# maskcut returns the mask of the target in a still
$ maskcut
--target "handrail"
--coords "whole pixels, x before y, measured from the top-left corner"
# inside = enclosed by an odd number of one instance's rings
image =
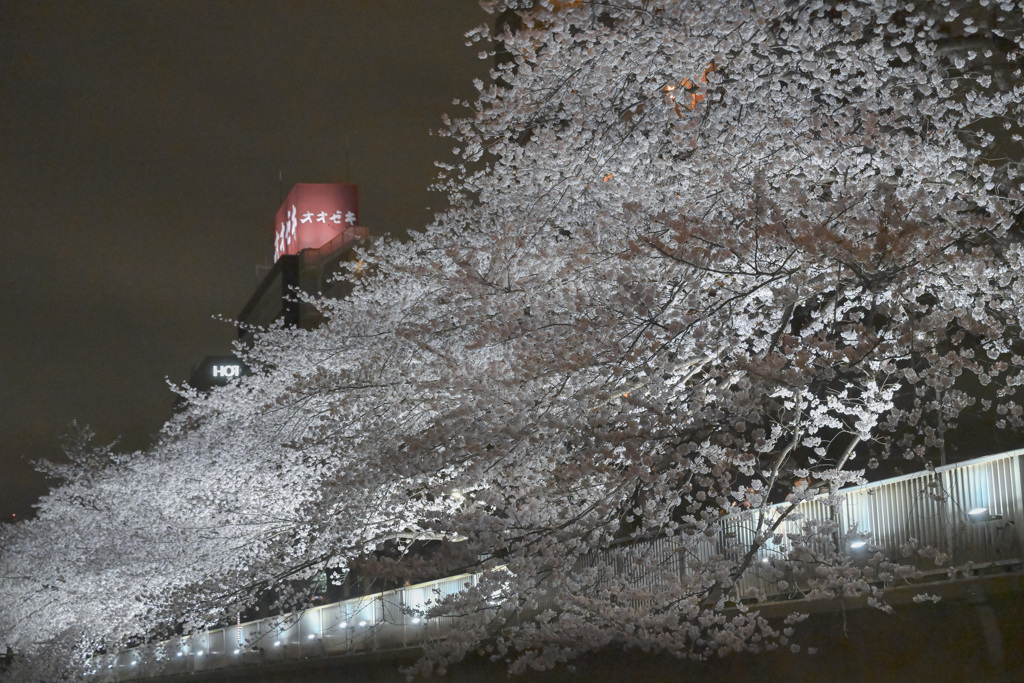
[[[1024,524],[1024,448],[917,473],[896,477],[842,490],[844,500],[835,513],[821,502],[824,494],[797,504],[798,520],[792,514],[777,530],[782,538],[798,533],[806,520],[829,519],[839,524],[835,542],[853,558],[862,549],[850,546],[852,541],[870,540],[864,549],[880,550],[895,558],[910,540],[934,547],[949,556],[953,566],[1020,565],[1024,555],[1020,534]],[[92,658],[84,674],[100,682],[133,680],[293,659],[406,649],[444,637],[457,627],[457,617],[423,617],[430,604],[477,584],[482,575],[467,573],[216,629]],[[679,556],[682,541],[664,536],[593,553],[586,562],[614,568],[618,554],[639,552],[682,574],[688,570]],[[777,599],[795,595],[793,586],[755,563],[736,584],[736,599],[759,595]],[[753,519],[760,509],[729,514],[718,522],[729,543],[749,543],[753,538]],[[724,553],[723,538],[711,538],[702,546],[700,562]],[[950,569],[921,560],[916,568],[926,576],[946,578]],[[764,545],[758,555],[785,553],[785,539],[780,546]],[[856,537],[846,534],[856,524]],[[768,508],[789,508],[786,502]]]

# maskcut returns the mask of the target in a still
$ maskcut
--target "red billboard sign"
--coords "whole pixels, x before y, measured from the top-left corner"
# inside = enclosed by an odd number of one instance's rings
[[[339,183],[325,184],[300,183],[295,185],[278,211],[275,218],[274,257],[275,262],[283,255],[293,255],[304,249],[321,247],[347,230],[358,225],[358,189],[356,185]]]

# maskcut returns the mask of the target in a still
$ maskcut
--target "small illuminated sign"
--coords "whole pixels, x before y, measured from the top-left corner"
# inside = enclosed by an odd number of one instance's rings
[[[301,183],[294,186],[275,216],[274,249],[274,262],[284,255],[293,255],[304,249],[319,248],[347,230],[358,225],[358,189],[356,185],[339,183],[323,184]]]
[[[207,356],[199,366],[195,368],[188,382],[189,386],[193,387],[201,391],[208,391],[216,387],[229,384],[251,374],[250,370],[244,362],[235,355],[226,355]]]
[[[242,371],[240,365],[216,365],[212,366],[212,376],[215,378],[236,378],[240,376]]]

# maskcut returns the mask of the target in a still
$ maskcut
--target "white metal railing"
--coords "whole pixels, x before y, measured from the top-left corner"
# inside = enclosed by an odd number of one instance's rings
[[[454,625],[454,617],[423,619],[414,613],[427,610],[432,603],[476,584],[479,575],[463,574],[438,580],[310,608],[305,610],[196,633],[145,646],[128,649],[116,654],[93,656],[84,674],[96,681],[123,681],[207,671],[230,667],[321,656],[351,654],[368,651],[400,649],[447,636]]]
[[[844,500],[836,512],[819,499],[803,501],[777,528],[781,543],[765,543],[737,586],[738,598],[757,594],[782,598],[792,593],[792,583],[780,584],[779,573],[766,570],[773,556],[787,553],[787,539],[809,522],[834,522],[837,530],[831,541],[855,559],[858,553],[879,550],[900,561],[911,563],[923,574],[946,575],[949,570],[928,559],[901,557],[901,548],[912,539],[947,555],[951,566],[1020,565],[1024,556],[1020,535],[1024,522],[1023,449],[843,490]],[[142,679],[293,659],[402,649],[445,637],[457,626],[454,616],[426,619],[415,615],[435,602],[477,584],[480,574],[464,574],[181,637],[111,655],[93,656],[84,674],[99,682]],[[722,519],[719,533],[699,544],[696,552],[677,538],[665,537],[598,552],[582,561],[588,567],[600,566],[615,574],[636,569],[632,558],[642,557],[645,564],[676,575],[686,574],[688,561],[698,564],[731,552],[730,547],[751,547],[759,511],[735,513]],[[780,514],[790,506],[784,503],[770,507],[766,514]],[[638,575],[629,580],[639,587],[651,578]]]
[[[824,495],[798,504],[792,512],[788,503],[775,504],[763,510],[732,513],[718,521],[718,533],[697,542],[676,537],[663,537],[608,549],[581,560],[580,567],[601,568],[610,579],[632,571],[628,584],[643,587],[672,575],[681,576],[720,557],[736,557],[753,547],[760,514],[770,522],[787,513],[777,528],[778,544],[771,539],[763,543],[734,589],[735,598],[744,599],[758,595],[777,598],[796,597],[806,585],[801,580],[799,562],[785,561],[789,574],[780,577],[771,560],[788,560],[794,538],[801,535],[808,524],[830,524],[837,531],[821,540],[858,563],[879,552],[901,564],[915,568],[921,577],[949,575],[949,567],[1019,566],[1024,558],[1021,530],[1024,525],[1024,485],[1022,479],[1023,449],[841,490],[843,502],[835,511],[823,501]],[[906,555],[901,551],[912,542],[944,554],[948,559],[941,567],[928,555]],[[644,577],[638,568],[654,569]]]

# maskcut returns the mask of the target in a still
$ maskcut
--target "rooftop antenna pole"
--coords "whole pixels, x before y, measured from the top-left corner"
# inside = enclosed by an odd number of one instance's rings
[[[346,153],[346,167],[345,182],[350,184],[350,153],[349,136],[347,133],[345,137],[346,143],[345,149]]]

